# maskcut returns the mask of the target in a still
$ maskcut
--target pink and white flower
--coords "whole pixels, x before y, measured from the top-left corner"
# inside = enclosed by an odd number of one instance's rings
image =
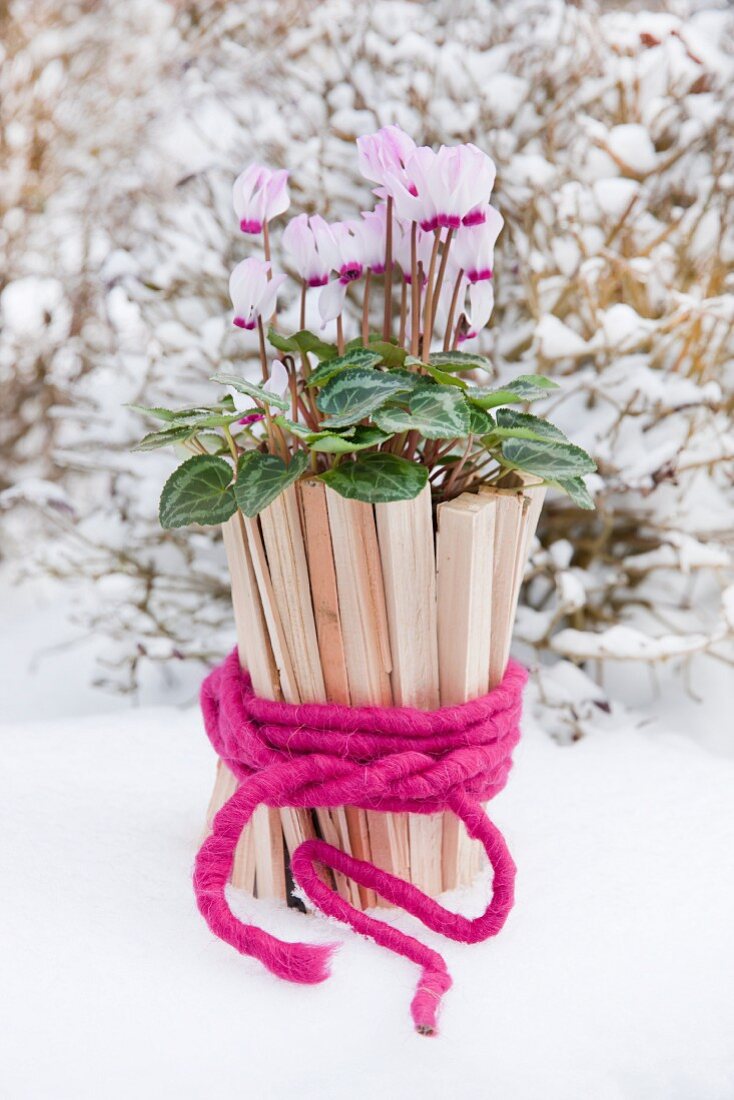
[[[383,203],[379,203],[373,211],[362,212],[360,221],[353,224],[354,233],[361,245],[361,257],[363,265],[375,274],[383,274],[385,267],[387,216],[387,206]]]
[[[309,287],[323,286],[328,283],[329,265],[321,255],[318,248],[314,231],[309,222],[308,216],[304,213],[290,220],[282,235],[282,243],[302,281]]]
[[[491,159],[474,145],[466,144],[448,148],[443,146],[436,152],[429,147],[418,147],[410,154],[401,173],[390,170],[386,171],[383,185],[387,194],[393,197],[397,215],[405,220],[416,221],[425,232],[441,228],[458,229],[461,224],[474,225],[482,223],[495,178],[495,166]]]
[[[491,279],[493,274],[495,244],[504,224],[504,220],[497,210],[487,204],[481,212],[481,221],[469,227],[463,226],[457,231],[452,247],[452,259],[455,266],[464,270],[469,281],[475,283]]]
[[[323,325],[334,319],[342,312],[348,286],[364,274],[363,247],[359,232],[360,223],[353,221],[338,222],[329,224],[319,215],[314,215],[310,221],[319,254],[328,266],[329,270],[336,272],[337,278],[324,287],[319,296],[319,309]]]
[[[359,169],[365,178],[384,186],[388,176],[394,176],[401,180],[405,187],[410,189],[412,185],[409,177],[406,173],[406,163],[416,148],[415,142],[397,125],[388,125],[373,134],[357,138]]]
[[[463,226],[457,231],[451,254],[451,265],[455,271],[462,270],[469,286],[471,332],[466,338],[474,335],[487,325],[494,305],[494,291],[492,282],[494,262],[494,247],[504,223],[502,215],[486,203],[481,212],[482,220],[469,227]]]
[[[412,284],[412,251],[411,236],[412,228],[410,223],[397,218],[394,221],[395,230],[393,241],[393,252],[395,260],[402,270],[404,280],[407,284]],[[431,235],[418,228],[416,236],[416,263],[422,265],[423,282],[426,278],[433,244],[433,239]]]
[[[235,312],[233,323],[240,328],[251,330],[256,328],[258,318],[270,319],[275,307],[278,290],[287,277],[284,273],[270,275],[270,264],[252,256],[240,262],[232,271],[229,282],[229,289]]]
[[[260,234],[265,224],[286,211],[291,203],[287,185],[288,177],[288,170],[274,170],[262,165],[252,164],[238,176],[233,186],[233,204],[242,232],[250,234]]]

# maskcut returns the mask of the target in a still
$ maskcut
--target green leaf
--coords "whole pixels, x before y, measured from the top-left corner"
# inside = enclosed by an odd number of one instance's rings
[[[382,362],[382,357],[380,353],[360,347],[347,352],[343,355],[319,364],[310,374],[307,382],[308,386],[323,386],[334,377],[343,371],[354,368],[370,369]]]
[[[229,455],[229,448],[225,439],[220,435],[214,432],[204,432],[197,435],[197,441],[204,446],[209,454],[220,455]]]
[[[550,481],[549,484],[554,486],[567,493],[573,502],[582,509],[587,510],[595,510],[595,504],[581,476]]]
[[[513,437],[534,440],[550,439],[562,442],[570,442],[561,430],[551,423],[533,415],[506,408],[502,408],[497,411],[496,428],[492,434],[501,439]]]
[[[257,451],[251,451],[242,456],[239,461],[234,493],[237,505],[246,516],[251,517],[256,515],[271,503],[278,495],[301,476],[308,464],[308,454],[303,451],[297,452],[291,459],[288,465],[279,457]]]
[[[306,441],[313,451],[337,454],[343,454],[360,451],[372,447],[377,447],[389,439],[392,435],[372,426],[359,426],[341,434],[326,432],[313,433]]]
[[[420,373],[415,373],[414,377],[420,381],[428,383],[427,375],[434,381],[443,385],[451,385],[464,390],[468,388],[467,382],[446,372],[441,370],[437,367],[426,363],[414,356],[407,356],[405,360],[405,367],[417,367],[427,374]]]
[[[238,392],[247,395],[264,404],[271,405],[284,410],[290,409],[290,399],[265,391],[262,386],[248,381],[237,375],[223,371],[213,376],[210,380],[223,385],[230,386]]]
[[[324,482],[342,496],[370,503],[383,503],[411,499],[418,495],[428,481],[428,468],[387,453],[379,452],[362,456],[353,462],[347,461],[319,475]]]
[[[380,354],[382,362],[389,367],[402,367],[406,361],[407,353],[405,349],[393,343],[379,339],[370,339],[369,346],[369,350],[374,351]]]
[[[185,426],[172,426],[164,429],[146,434],[140,442],[133,448],[133,452],[146,452],[185,441],[193,437],[197,431],[197,427]]]
[[[443,351],[429,354],[429,363],[447,373],[479,369],[491,372],[492,368],[490,361],[482,355],[458,351]]]
[[[288,338],[278,333],[271,327],[268,333],[268,342],[278,350],[289,353],[312,352],[321,360],[325,360],[337,355],[338,351],[337,347],[320,339],[317,335],[307,330],[301,330]]]
[[[479,437],[484,437],[493,432],[496,427],[496,422],[490,413],[470,402],[469,407],[469,412],[470,420],[469,429],[472,434]]]
[[[428,363],[425,368],[430,376],[439,384],[453,386],[462,390],[468,390],[468,384],[462,379],[446,372]]]
[[[232,485],[232,466],[222,458],[211,455],[197,455],[189,459],[176,469],[166,482],[160,498],[159,517],[162,526],[167,529],[181,527],[194,523],[202,525],[214,525],[223,523],[233,515],[237,508]]]
[[[467,396],[480,407],[487,409],[502,405],[531,402],[547,396],[551,392],[560,388],[555,382],[541,375],[518,376],[518,377],[499,389],[492,390],[474,389],[469,390]]]
[[[546,480],[556,480],[576,477],[594,471],[597,465],[582,448],[569,443],[549,439],[540,441],[512,438],[503,441],[501,450],[504,463],[513,468],[522,469]]]
[[[235,410],[232,400],[228,395],[224,402],[214,406],[189,407],[177,410],[172,410],[159,407],[151,408],[135,405],[127,406],[139,413],[167,423],[171,427],[182,427],[186,426],[204,428],[218,427],[227,425],[242,415]]]
[[[352,425],[371,415],[390,398],[408,388],[405,381],[392,373],[380,372],[370,369],[354,368],[341,373],[328,382],[317,398],[317,407],[330,418],[322,423],[324,428],[338,428]]]
[[[310,428],[306,425],[294,421],[282,415],[279,415],[274,418],[274,423],[301,439],[306,439],[313,434]]]
[[[161,407],[148,407],[132,403],[128,403],[126,407],[142,415],[151,417],[151,418],[167,422],[173,420],[177,415],[175,411]]]
[[[447,439],[468,436],[470,428],[469,408],[461,392],[452,386],[433,385],[420,388],[408,397],[408,409],[386,407],[374,413],[374,420],[383,431],[394,433],[416,430],[426,439]]]

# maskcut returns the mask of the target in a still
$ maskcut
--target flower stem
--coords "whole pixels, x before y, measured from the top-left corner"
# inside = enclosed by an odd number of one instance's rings
[[[368,269],[365,279],[365,283],[363,303],[362,320],[362,341],[365,346],[369,343],[369,315],[370,295],[372,272]]]
[[[437,228],[434,233],[434,240],[430,258],[426,284],[423,324],[423,342],[422,357],[424,362],[428,362],[432,332],[433,286],[440,243],[441,229]]]
[[[449,228],[447,234],[444,244],[440,265],[433,293],[433,297],[431,323],[431,333],[433,330],[433,326],[436,310],[437,303],[439,302],[448,262],[449,253],[455,229]]]
[[[337,346],[339,355],[344,354],[344,350],[345,342],[344,344],[343,323],[342,314],[339,314],[336,320],[337,336]]]
[[[305,330],[306,324],[306,304],[307,286],[305,280],[301,287],[300,302],[299,325],[301,331]]]
[[[385,280],[384,285],[384,306],[383,339],[388,340],[391,334],[392,326],[392,296],[393,262],[392,254],[393,250],[393,199],[389,195],[387,199],[386,222]]]
[[[411,354],[417,357],[419,353],[420,321],[420,292],[417,256],[417,235],[418,225],[414,221],[411,227],[411,345]]]
[[[451,347],[451,342],[453,322],[460,291],[464,274],[464,270],[460,268],[454,286],[447,320],[443,346],[443,351],[449,351]]]
[[[237,466],[239,455],[237,446],[233,438],[229,427],[225,425],[223,428],[223,432],[229,448],[235,463],[235,467]]]
[[[259,315],[257,320],[259,343],[259,350],[263,382],[268,381],[268,366],[264,332],[262,319]],[[271,453],[274,453],[273,437],[273,425],[272,418],[268,404],[263,402],[263,407],[265,415],[266,429],[268,441],[268,448]]]

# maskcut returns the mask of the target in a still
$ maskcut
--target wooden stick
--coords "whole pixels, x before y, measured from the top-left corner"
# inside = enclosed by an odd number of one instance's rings
[[[238,511],[223,527],[223,537],[231,578],[233,603],[240,664],[248,668],[256,693],[273,699],[281,697],[280,685],[257,585],[242,515]],[[258,895],[286,899],[285,868],[282,849],[282,830],[277,812],[260,806],[253,816],[251,828],[243,830],[235,860],[238,883],[253,889],[251,864],[265,857],[276,862],[257,879]]]
[[[463,493],[459,498],[438,506],[437,574],[439,660],[441,705],[461,703],[485,693],[488,688],[492,619],[493,555],[495,535],[496,509],[494,501]],[[452,813],[444,815],[442,861],[443,887],[449,890],[468,877],[473,846],[463,826]]]
[[[293,673],[282,680],[283,695],[287,703],[320,702],[326,697],[318,650],[316,631],[310,593],[309,579],[296,490],[292,485],[278,496],[260,515],[260,525],[267,554],[267,560],[274,603],[271,613],[275,631],[279,622],[282,637],[281,642]],[[301,842],[315,835],[310,812],[306,808],[285,807],[280,810],[288,852],[292,853]]]
[[[493,688],[501,682],[508,662],[512,630],[513,606],[517,585],[518,561],[523,537],[524,515],[530,503],[521,492],[504,491],[488,488],[479,492],[482,499],[496,502],[496,519],[494,549],[492,604],[492,641],[489,664],[489,688]]]
[[[375,509],[384,582],[391,651],[393,659],[391,682],[394,703],[433,711],[439,704],[435,554],[430,487],[426,487],[414,500],[377,505]],[[412,883],[435,897],[441,890],[441,850],[442,816],[407,815],[409,850],[407,870]]]
[[[255,854],[253,832],[249,825],[244,828],[236,848],[231,878],[232,886],[252,894],[255,887]],[[238,788],[238,780],[222,760],[218,760],[216,778],[206,817],[207,827],[203,839],[210,834],[213,817]]]
[[[326,497],[331,532],[350,699],[353,705],[366,704],[388,706],[392,704],[390,677],[392,666],[382,572],[373,509],[368,504],[344,498],[327,488]],[[376,864],[397,875],[405,875],[408,856],[407,829],[393,816],[369,810],[367,817],[371,858]]]
[[[306,547],[311,594],[326,700],[347,705],[350,701],[336,579],[324,484],[316,479],[299,483],[299,495]],[[324,840],[359,858],[369,859],[369,845],[364,812],[353,808],[316,808],[316,815]],[[335,883],[339,891],[346,899],[363,908],[374,904],[374,893],[335,873]]]
[[[295,486],[290,486],[260,513],[260,519],[275,606],[274,613],[278,616],[282,632],[283,644],[289,656],[294,679],[287,678],[282,687],[286,703],[324,702],[325,688],[319,656],[318,642],[310,591],[309,575]]]

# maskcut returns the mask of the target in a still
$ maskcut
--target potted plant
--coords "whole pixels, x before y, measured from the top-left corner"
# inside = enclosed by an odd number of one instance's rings
[[[278,323],[277,300],[288,277],[273,267],[269,227],[288,207],[287,173],[253,165],[234,184],[234,208],[243,232],[263,244],[261,252],[241,260],[229,279],[235,325],[256,336],[258,373],[217,373],[212,380],[219,393],[211,405],[178,409],[140,408],[160,424],[138,444],[143,451],[172,444],[190,453],[165,483],[159,504],[162,526],[221,525],[230,572],[239,655],[258,695],[291,703],[329,701],[342,704],[409,705],[426,711],[478,697],[500,683],[505,670],[521,579],[548,485],[566,491],[581,508],[593,507],[582,477],[595,469],[590,456],[526,407],[558,387],[546,377],[525,374],[501,385],[487,385],[492,366],[484,356],[465,350],[466,341],[486,325],[492,311],[494,247],[503,219],[489,203],[495,175],[491,159],[472,145],[420,149],[396,126],[357,140],[361,171],[378,186],[376,207],[353,220],[331,223],[303,213],[288,222],[280,243],[300,292],[300,328],[287,334]],[[233,882],[261,896],[287,897],[288,856],[304,838],[317,835],[360,858],[366,858],[434,895],[470,878],[476,868],[472,847],[452,816],[399,815],[350,807],[275,809],[260,806],[238,843]],[[374,893],[335,872],[335,887],[355,906],[363,908],[376,902]],[[237,787],[235,777],[220,763],[209,818]],[[306,325],[316,303],[321,327]]]

